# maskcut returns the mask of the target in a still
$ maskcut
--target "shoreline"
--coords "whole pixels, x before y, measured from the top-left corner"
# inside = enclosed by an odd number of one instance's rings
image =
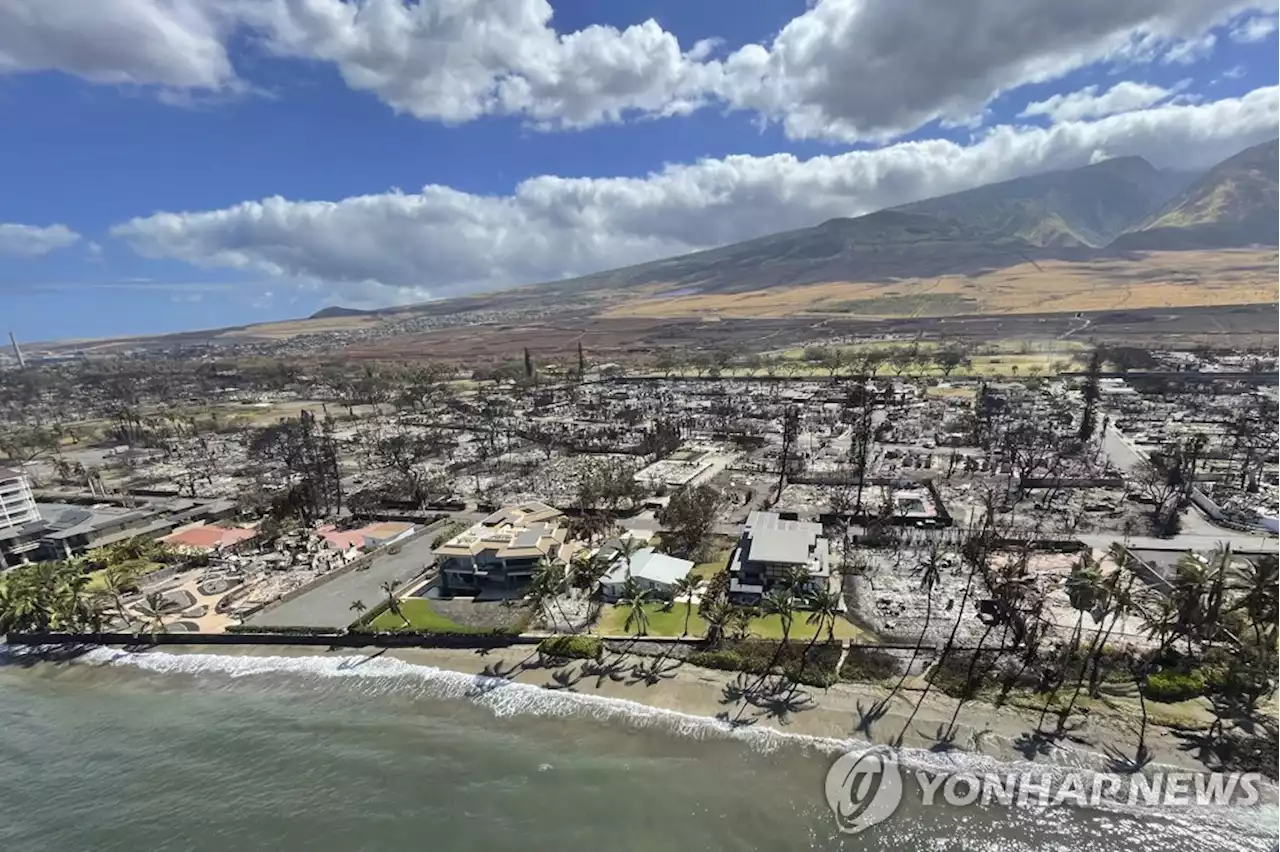
[[[1096,771],[1124,771],[1136,748],[1138,720],[1128,720],[1120,713],[1093,713],[1064,740],[1052,744],[1031,738],[1040,711],[971,700],[960,712],[952,738],[940,743],[957,701],[932,690],[907,730],[903,728],[920,694],[908,684],[876,719],[867,720],[867,711],[885,698],[888,688],[871,683],[839,683],[827,689],[800,687],[790,701],[752,702],[741,700],[743,675],[668,660],[659,675],[642,676],[655,658],[636,655],[607,654],[603,665],[581,660],[545,664],[534,646],[496,648],[491,650],[402,648],[373,650],[291,645],[265,646],[200,646],[173,644],[138,651],[101,646],[102,662],[151,668],[160,655],[241,659],[321,660],[342,674],[366,674],[358,669],[375,661],[384,661],[366,671],[371,676],[394,676],[407,672],[386,670],[395,663],[469,676],[472,688],[458,691],[465,701],[497,692],[508,681],[567,699],[566,692],[582,698],[634,704],[611,709],[607,715],[639,717],[644,709],[667,712],[678,725],[680,715],[730,734],[741,731],[766,737],[797,738],[835,751],[859,744],[888,745],[903,732],[900,745],[922,762],[953,766],[957,759],[983,759],[1004,764],[1034,764],[1043,768],[1083,768]],[[1202,771],[1213,770],[1175,730],[1149,722],[1146,739],[1152,765]],[[288,664],[262,670],[289,671]]]

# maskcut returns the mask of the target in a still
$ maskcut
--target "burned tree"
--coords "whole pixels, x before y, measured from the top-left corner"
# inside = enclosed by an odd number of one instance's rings
[[[318,421],[310,411],[302,411],[298,419],[289,419],[262,429],[252,440],[248,449],[249,457],[264,467],[280,487],[275,494],[275,508],[278,514],[294,514],[306,524],[340,512],[342,504],[342,491],[336,443],[328,420]]]

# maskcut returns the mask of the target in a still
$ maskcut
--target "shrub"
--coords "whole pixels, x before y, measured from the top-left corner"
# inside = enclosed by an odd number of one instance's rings
[[[898,675],[901,667],[894,655],[881,650],[855,647],[850,649],[839,673],[840,679],[848,681],[873,681],[884,680]]]
[[[988,675],[993,669],[1002,653],[995,650],[983,650],[973,666],[973,683],[968,682],[970,663],[974,655],[973,651],[951,653],[928,674],[929,681],[946,694],[952,697],[965,699],[972,698],[977,691],[981,689]]]
[[[701,667],[721,670],[736,671],[744,670],[744,662],[742,656],[733,650],[721,650],[717,651],[697,651],[690,654],[687,659],[690,664]]]
[[[1145,683],[1144,693],[1148,699],[1161,702],[1176,702],[1196,697],[1204,693],[1206,684],[1204,673],[1198,669],[1187,672],[1164,671],[1151,674]]]
[[[602,654],[603,647],[601,639],[593,636],[577,635],[559,635],[545,638],[539,644],[539,651],[549,656],[570,659],[599,659]]]
[[[809,686],[828,687],[837,681],[836,663],[840,655],[840,646],[836,644],[816,644],[805,661],[806,643],[789,643],[778,653],[779,642],[766,640],[747,640],[730,643],[723,649],[698,651],[689,655],[688,663],[708,668],[741,671],[757,675],[766,673],[771,663],[787,678]]]

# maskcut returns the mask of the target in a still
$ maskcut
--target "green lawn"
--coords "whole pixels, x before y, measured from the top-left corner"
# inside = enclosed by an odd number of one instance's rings
[[[400,602],[400,608],[404,616],[409,622],[408,629],[426,632],[453,633],[485,633],[490,631],[483,628],[476,628],[459,624],[433,610],[427,600],[420,598],[408,598]],[[376,617],[371,624],[374,629],[380,631],[392,631],[405,629],[404,621],[388,609]]]
[[[644,606],[650,617],[646,635],[662,637],[679,637],[684,629],[685,611],[689,604],[677,602],[668,613],[661,602],[652,602]],[[624,625],[631,608],[621,605],[606,605],[602,607],[597,631],[604,636],[635,635],[634,627],[629,631]],[[782,638],[782,624],[779,616],[771,615],[752,618],[751,635],[758,638],[777,639]],[[814,627],[806,623],[808,612],[797,611],[790,634],[791,639],[807,640],[813,636]],[[837,640],[846,639],[864,638],[855,626],[841,618],[836,621],[834,633]],[[699,616],[695,608],[689,620],[689,636],[700,637],[705,636],[706,624]]]
[[[777,639],[782,638],[782,622],[779,615],[758,616],[752,620],[751,634],[760,638]],[[814,636],[814,626],[806,623],[809,612],[798,610],[794,617],[789,638],[806,640]],[[862,635],[855,626],[842,618],[837,618],[833,634],[837,640],[858,638]],[[824,624],[822,639],[826,634],[826,628]]]
[[[680,636],[684,628],[685,614],[690,605],[682,602],[674,604],[670,611],[665,611],[665,604],[661,602],[653,602],[645,605],[645,610],[649,616],[648,635],[657,636]],[[631,608],[625,606],[604,605],[602,608],[597,631],[602,635],[634,635],[634,627],[630,631],[624,626]],[[689,618],[689,632],[691,636],[702,636],[705,632],[706,624],[698,615],[695,607]]]
[[[128,560],[115,566],[127,581],[134,581],[146,574],[164,567],[161,563],[140,559],[136,560]],[[99,569],[88,573],[89,581],[85,589],[90,593],[106,592],[105,576],[108,569]]]
[[[718,551],[711,561],[696,564],[690,571],[690,575],[700,580],[704,580],[721,571],[727,566],[728,560],[732,552],[732,546]]]

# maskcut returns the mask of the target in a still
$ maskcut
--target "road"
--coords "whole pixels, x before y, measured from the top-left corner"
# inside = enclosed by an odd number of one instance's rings
[[[1167,539],[1151,537],[1131,537],[1127,539],[1130,548],[1142,550],[1181,551],[1191,550],[1206,552],[1214,549],[1220,543],[1227,543],[1235,552],[1248,553],[1277,553],[1280,546],[1275,538],[1262,535],[1251,535],[1223,529],[1219,534],[1183,534]],[[1104,534],[1083,534],[1076,537],[1084,544],[1099,549],[1106,549],[1114,542],[1125,541],[1121,533]]]
[[[357,617],[349,607],[354,600],[361,600],[368,608],[374,605],[385,595],[380,586],[388,580],[398,584],[422,573],[434,558],[431,552],[433,532],[427,533],[402,545],[399,554],[380,554],[366,570],[354,570],[326,582],[292,600],[272,609],[261,611],[248,619],[248,624],[273,626],[294,625],[329,627],[346,627]],[[447,522],[438,522],[427,529],[434,531]]]
[[[1109,424],[1103,437],[1103,448],[1112,462],[1128,476],[1145,460],[1146,456],[1125,438],[1115,426]]]

